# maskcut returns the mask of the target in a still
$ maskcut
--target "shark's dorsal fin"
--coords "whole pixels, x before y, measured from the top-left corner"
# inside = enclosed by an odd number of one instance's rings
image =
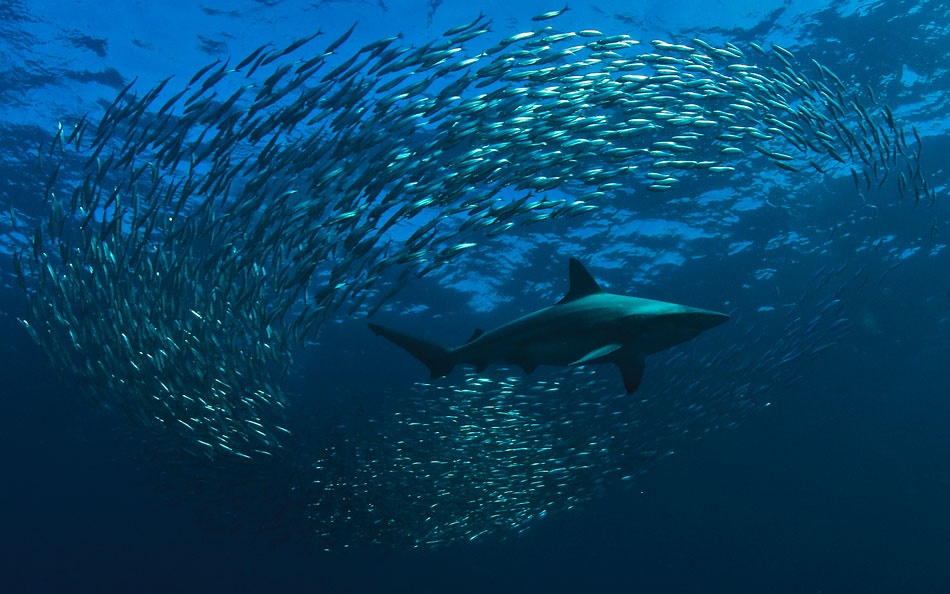
[[[576,300],[586,296],[602,292],[602,290],[594,278],[577,259],[571,258],[569,262],[569,276],[570,284],[568,292],[558,303],[561,304]]]
[[[472,342],[477,339],[482,335],[484,334],[484,330],[480,328],[476,328],[473,332],[473,333],[470,337],[466,342],[465,344],[471,343]]]

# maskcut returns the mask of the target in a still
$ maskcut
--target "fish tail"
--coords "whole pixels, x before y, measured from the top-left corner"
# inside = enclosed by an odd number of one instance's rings
[[[376,334],[384,337],[404,349],[428,367],[432,378],[437,378],[449,375],[456,363],[450,350],[438,344],[408,335],[404,333],[369,322],[370,329]]]

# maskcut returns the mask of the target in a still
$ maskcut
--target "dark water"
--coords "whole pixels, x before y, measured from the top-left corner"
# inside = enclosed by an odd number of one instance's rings
[[[461,544],[438,552],[365,550],[320,554],[296,543],[276,543],[267,535],[206,521],[202,503],[180,493],[189,487],[155,475],[156,465],[135,433],[116,428],[114,419],[67,398],[68,388],[50,378],[35,349],[17,338],[18,351],[5,348],[4,383],[16,397],[7,402],[3,423],[5,579],[10,592],[321,591],[339,592],[618,591],[685,592],[940,592],[945,582],[950,516],[944,502],[950,480],[946,465],[950,444],[944,426],[950,407],[939,382],[927,382],[938,375],[947,359],[926,351],[911,359],[895,344],[878,344],[870,354],[857,346],[815,364],[811,375],[776,405],[732,431],[711,436],[664,461],[644,477],[638,490],[614,490],[586,508],[542,523],[522,537],[510,541]]]
[[[757,160],[737,178],[721,211],[712,198],[723,184],[695,178],[676,188],[679,197],[709,199],[615,205],[617,210],[488,243],[441,275],[410,284],[380,317],[449,343],[549,303],[563,292],[566,256],[581,256],[616,291],[732,311],[733,327],[698,339],[681,358],[649,358],[643,391],[650,399],[700,404],[701,417],[673,411],[669,429],[576,415],[571,403],[604,394],[603,384],[556,395],[546,420],[577,419],[573,434],[580,440],[607,434],[619,444],[638,443],[620,431],[656,432],[656,443],[676,454],[639,459],[621,445],[602,459],[624,472],[596,468],[571,484],[585,495],[573,509],[565,510],[563,490],[549,493],[557,513],[524,523],[523,532],[493,534],[431,550],[364,543],[325,553],[304,521],[313,454],[341,437],[356,450],[381,442],[372,419],[429,405],[407,390],[425,370],[341,312],[298,357],[286,384],[296,439],[290,452],[263,469],[193,460],[162,435],[80,397],[68,373],[58,373],[15,321],[26,308],[4,258],[0,356],[2,481],[0,485],[0,592],[943,592],[949,586],[950,395],[945,376],[950,357],[950,276],[948,272],[946,193],[946,9],[935,3],[859,3],[766,9],[729,3],[710,22],[707,8],[689,3],[629,7],[605,2],[572,7],[572,27],[631,32],[638,39],[703,37],[722,42],[773,41],[820,60],[849,81],[865,81],[905,124],[920,129],[937,202],[932,207],[883,188],[861,204],[848,174],[778,178]],[[9,62],[0,90],[8,139],[2,147],[7,183],[0,194],[26,218],[36,215],[40,181],[30,168],[34,147],[62,119],[73,119],[115,94],[117,77],[140,75],[150,84],[172,72],[186,78],[218,51],[243,56],[271,36],[290,39],[314,28],[344,31],[356,18],[367,25],[361,43],[401,30],[418,41],[472,17],[470,8],[447,3],[414,6],[337,3],[302,6],[254,2],[198,9],[160,2],[147,13],[166,20],[142,24],[117,6],[112,20],[81,4],[9,3],[0,10]],[[806,324],[815,317],[803,355],[786,365],[755,364],[794,349],[785,318],[772,316],[773,306]],[[530,16],[552,7],[483,5],[505,36],[531,26]],[[815,284],[843,264],[846,271],[823,282],[842,291],[841,311],[823,318]],[[496,450],[458,446],[456,456],[491,460]],[[695,362],[718,350],[731,355],[724,364],[702,369]],[[400,499],[395,484],[379,481],[377,497]],[[5,226],[4,253],[22,247]],[[420,518],[408,514],[399,529],[412,534]],[[832,324],[849,319],[850,331],[839,339]],[[604,381],[620,382],[614,368],[603,368]],[[640,412],[618,400],[620,416]],[[704,387],[666,393],[696,380]],[[473,474],[461,492],[486,480]],[[442,396],[427,412],[444,414]],[[746,382],[759,391],[742,398]],[[763,208],[766,198],[782,208]]]

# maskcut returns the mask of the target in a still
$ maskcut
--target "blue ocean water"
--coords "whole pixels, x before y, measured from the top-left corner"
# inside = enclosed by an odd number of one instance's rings
[[[937,2],[653,3],[588,2],[547,21],[531,17],[560,7],[538,2],[249,2],[5,2],[0,8],[3,65],[0,86],[3,222],[2,360],[3,548],[0,588],[12,592],[318,591],[323,592],[942,592],[947,588],[950,516],[943,503],[950,488],[947,388],[942,373],[950,357],[950,280],[946,240],[947,8]],[[812,58],[834,71],[863,106],[888,106],[908,137],[920,135],[920,162],[935,198],[918,201],[896,184],[916,173],[896,166],[887,180],[858,177],[861,166],[820,163],[829,173],[783,170],[748,146],[730,176],[687,175],[668,192],[649,192],[643,182],[612,189],[591,212],[474,237],[477,245],[431,274],[408,281],[372,318],[450,344],[554,302],[567,290],[567,258],[578,257],[608,290],[729,312],[733,321],[673,351],[649,357],[642,391],[623,396],[617,371],[607,366],[574,371],[498,369],[427,383],[425,368],[366,329],[365,311],[340,304],[298,350],[282,385],[293,438],[260,464],[195,455],[180,437],[129,419],[148,403],[113,386],[92,403],[73,370],[57,368],[17,321],[29,315],[11,255],[30,250],[30,227],[45,225],[44,188],[49,173],[37,167],[38,146],[51,146],[59,121],[67,131],[85,114],[97,119],[132,78],[139,96],[170,75],[181,85],[211,61],[241,58],[267,42],[279,48],[321,29],[320,48],[359,23],[337,53],[342,61],[369,42],[402,33],[401,43],[418,47],[481,14],[491,21],[491,42],[551,23],[554,32],[595,29],[641,40],[740,46],[776,44],[793,51],[811,77],[822,77]],[[445,460],[459,469],[433,483]],[[540,488],[532,474],[554,477]]]

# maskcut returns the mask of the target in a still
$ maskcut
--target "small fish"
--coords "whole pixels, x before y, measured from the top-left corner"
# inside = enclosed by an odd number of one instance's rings
[[[346,42],[352,34],[358,22],[354,22],[348,30],[338,38],[335,40],[324,50],[324,54],[331,54]]]
[[[536,21],[537,22],[552,19],[557,17],[570,9],[566,4],[563,9],[552,11],[546,12],[532,17],[532,21]]]

